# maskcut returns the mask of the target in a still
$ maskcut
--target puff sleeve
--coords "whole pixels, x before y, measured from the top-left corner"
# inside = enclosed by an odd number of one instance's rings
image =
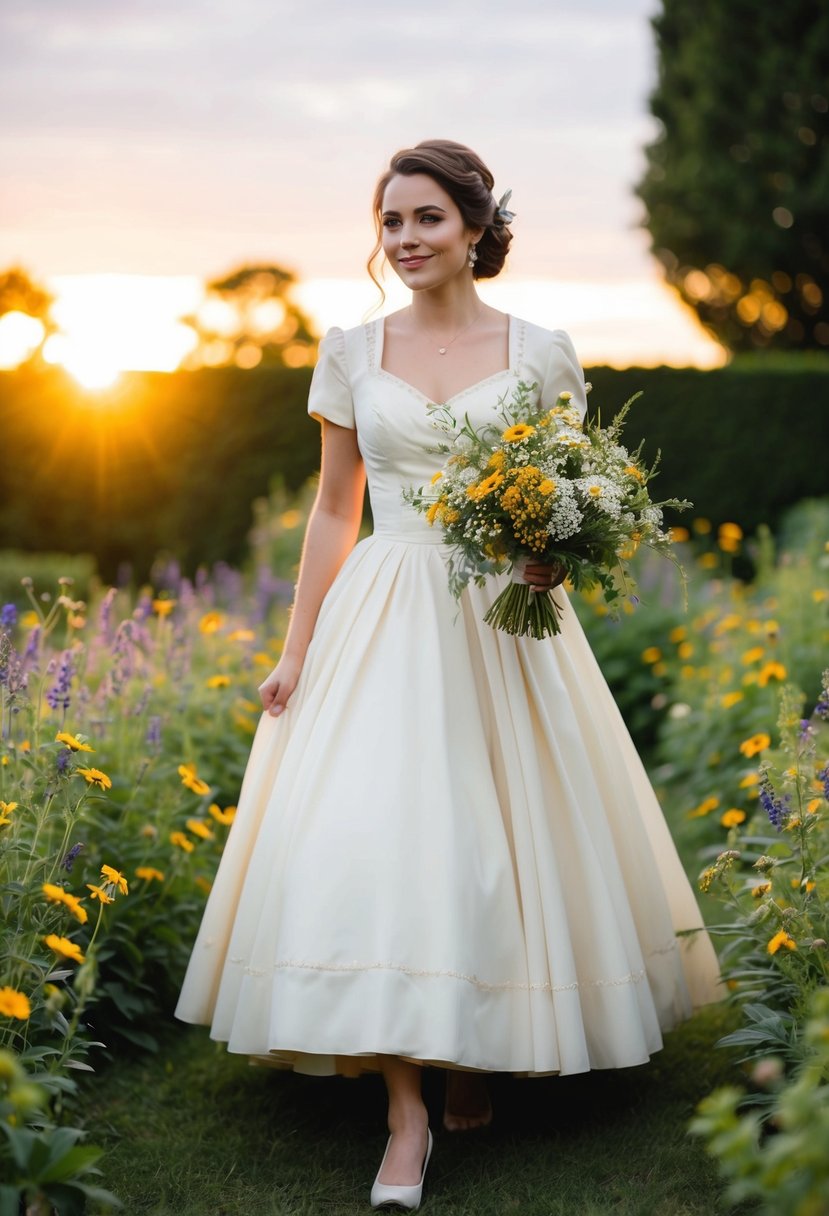
[[[569,391],[572,395],[571,405],[578,410],[583,420],[587,410],[587,397],[583,372],[570,337],[564,330],[555,330],[550,335],[550,347],[546,373],[542,387],[541,402],[551,408],[562,391]]]
[[[318,360],[313,373],[308,400],[308,413],[320,423],[324,419],[346,428],[355,429],[353,401],[346,360],[344,334],[342,329],[334,327],[327,331],[320,343]]]

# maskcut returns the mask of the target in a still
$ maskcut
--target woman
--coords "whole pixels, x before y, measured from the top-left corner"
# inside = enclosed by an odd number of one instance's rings
[[[716,996],[717,962],[705,931],[677,938],[677,930],[700,929],[700,914],[648,780],[566,597],[561,636],[541,642],[498,633],[482,621],[503,580],[465,590],[459,607],[449,594],[441,535],[404,503],[401,490],[426,483],[438,463],[429,402],[447,404],[479,426],[518,382],[535,383],[545,404],[567,389],[583,415],[586,390],[570,339],[482,305],[474,284],[501,271],[509,245],[511,214],[494,200],[492,174],[470,149],[449,141],[428,141],[395,156],[375,191],[378,248],[412,292],[411,306],[367,325],[325,335],[311,387],[309,412],[322,423],[323,451],[319,492],[308,525],[293,611],[282,658],[259,689],[263,707],[237,810],[175,1013],[184,1020],[205,1023],[228,1048],[283,1067],[322,1074],[382,1071],[387,1086],[389,1141],[371,1195],[372,1204],[417,1208],[433,1141],[419,1083],[425,1064],[447,1069],[445,1126],[453,1131],[486,1124],[492,1115],[484,1075],[495,1070],[533,1077],[641,1064],[662,1046],[662,1033]],[[376,531],[356,545],[367,471]],[[561,571],[536,563],[523,576],[540,590],[557,585]]]

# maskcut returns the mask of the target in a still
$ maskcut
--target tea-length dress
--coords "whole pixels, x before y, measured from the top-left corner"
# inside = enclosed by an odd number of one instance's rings
[[[355,429],[367,472],[375,532],[355,545],[324,599],[299,682],[282,716],[262,715],[252,745],[237,808],[175,1010],[184,1021],[207,1024],[228,1050],[307,1073],[352,1075],[378,1069],[377,1052],[423,1062],[529,1076],[640,1064],[662,1046],[662,1033],[719,995],[717,958],[705,931],[677,938],[677,931],[701,928],[699,910],[645,771],[562,587],[555,594],[564,607],[561,635],[541,641],[495,632],[482,618],[505,578],[466,589],[459,604],[449,595],[442,535],[402,500],[402,488],[427,484],[442,458],[429,451],[438,437],[421,391],[382,368],[383,319],[349,330],[332,329],[322,341],[307,408],[313,417]],[[546,405],[567,389],[584,414],[584,379],[568,335],[509,317],[509,367],[474,384],[445,403],[479,426],[519,381],[536,383]]]

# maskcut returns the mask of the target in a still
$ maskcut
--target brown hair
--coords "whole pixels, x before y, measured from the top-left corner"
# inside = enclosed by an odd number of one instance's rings
[[[392,157],[388,169],[377,182],[373,202],[373,210],[376,232],[376,243],[367,263],[368,273],[385,297],[382,286],[375,272],[374,264],[382,247],[382,201],[388,183],[397,175],[409,176],[422,173],[431,177],[447,192],[458,208],[467,229],[483,228],[484,232],[476,245],[477,259],[472,272],[475,279],[494,278],[503,268],[512,235],[502,218],[496,215],[497,205],[492,193],[494,179],[490,171],[476,153],[466,146],[450,140],[425,140],[410,149],[401,150]]]

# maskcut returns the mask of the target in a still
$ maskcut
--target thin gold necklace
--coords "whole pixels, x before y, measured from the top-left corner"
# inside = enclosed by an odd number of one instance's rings
[[[484,308],[482,307],[470,323],[461,329],[449,342],[442,346],[438,346],[437,350],[440,355],[445,355],[450,346],[461,336],[470,329],[480,318],[483,314]],[[433,342],[435,341],[433,333],[428,328],[424,326],[427,334]]]

